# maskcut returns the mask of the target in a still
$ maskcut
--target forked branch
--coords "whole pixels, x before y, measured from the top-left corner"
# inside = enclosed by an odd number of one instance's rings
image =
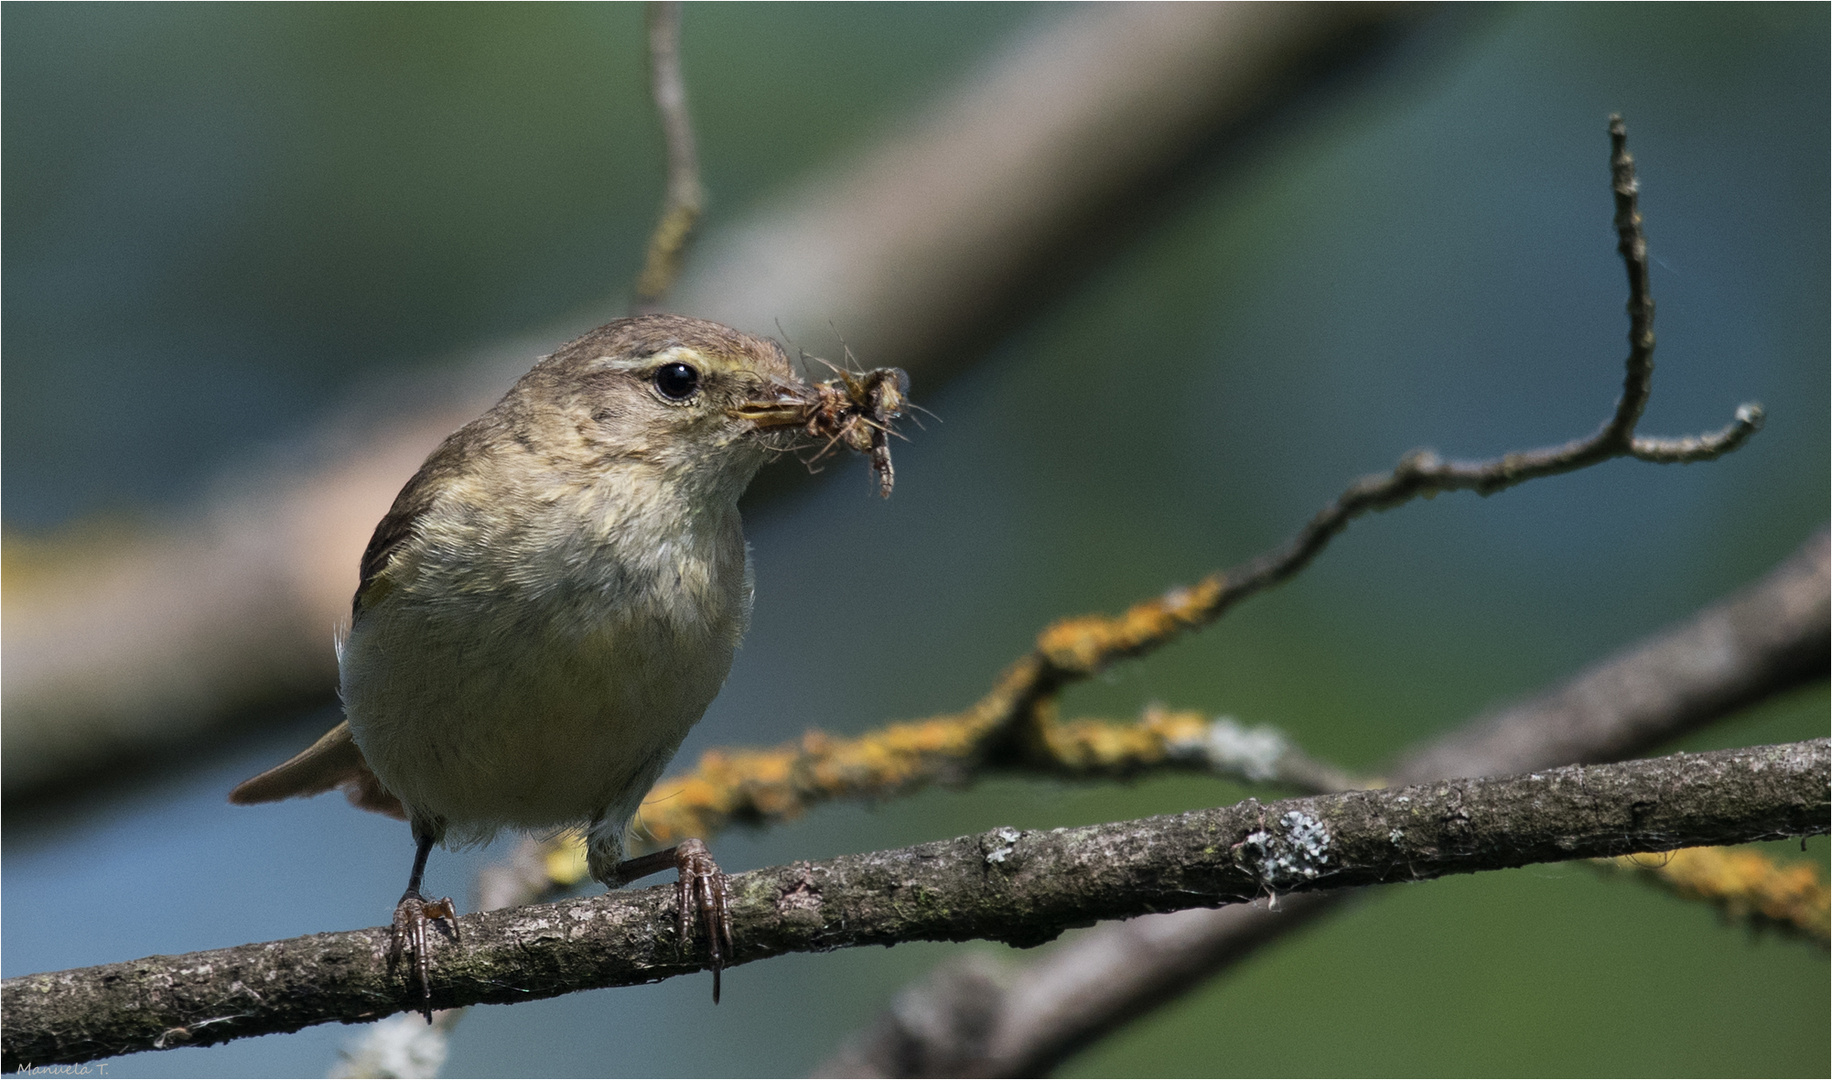
[[[941,779],[966,776],[989,764],[1086,773],[1085,738],[1076,738],[1057,721],[1056,700],[1065,687],[1094,676],[1118,660],[1146,655],[1192,629],[1209,625],[1235,604],[1298,573],[1356,518],[1438,493],[1467,490],[1489,495],[1536,478],[1569,472],[1622,456],[1669,465],[1708,460],[1737,449],[1762,426],[1762,407],[1744,403],[1728,426],[1716,432],[1676,438],[1649,438],[1635,433],[1653,387],[1654,303],[1649,289],[1648,250],[1638,206],[1638,184],[1622,118],[1611,117],[1609,129],[1618,249],[1628,274],[1629,349],[1622,393],[1611,416],[1590,437],[1479,461],[1448,460],[1429,450],[1412,451],[1391,471],[1355,481],[1283,546],[1238,566],[1137,604],[1118,616],[1095,615],[1064,619],[1042,631],[1032,652],[1009,666],[986,696],[966,711],[888,727],[852,739],[811,733],[800,742],[772,749],[709,751],[694,772],[660,783],[640,812],[640,824],[660,843],[710,835],[735,820],[756,824],[791,817],[820,802],[847,797],[884,797]]]

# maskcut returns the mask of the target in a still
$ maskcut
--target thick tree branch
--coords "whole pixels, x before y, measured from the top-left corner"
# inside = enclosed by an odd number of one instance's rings
[[[1163,1003],[1181,996],[1256,950],[1336,909],[1353,894],[1337,892],[1282,900],[1276,913],[1255,906],[1187,911],[1102,925],[1021,969],[989,976],[985,960],[950,965],[902,993],[883,1016],[821,1067],[821,1076],[1042,1076],[1071,1054]],[[1546,693],[1472,722],[1402,759],[1389,774],[1398,783],[1422,783],[1441,777],[1499,775],[1545,768],[1567,762],[1615,760],[1647,750],[1761,700],[1827,676],[1832,637],[1832,574],[1828,536],[1821,531],[1762,580],[1685,621],[1606,660]]]
[[[737,964],[788,953],[918,940],[991,939],[1032,946],[1075,926],[1150,912],[1248,902],[1262,896],[1429,878],[1551,861],[1825,833],[1832,822],[1832,745],[1823,740],[1602,766],[1575,766],[1539,774],[1258,803],[1088,827],[1029,832],[1005,829],[907,848],[757,871],[732,878]],[[4,984],[4,1067],[79,1061],[141,1049],[211,1043],[333,1020],[366,1019],[416,1005],[407,972],[389,967],[389,930],[377,928],[9,979]],[[442,949],[432,992],[439,1005],[524,1001],[588,988],[645,982],[702,969],[701,959],[684,956],[675,935],[673,889],[662,887],[464,917],[461,943]]]

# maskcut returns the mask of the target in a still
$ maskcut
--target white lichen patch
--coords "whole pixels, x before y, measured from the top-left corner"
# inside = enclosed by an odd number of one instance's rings
[[[1209,724],[1203,751],[1211,767],[1220,772],[1237,774],[1250,781],[1262,782],[1274,779],[1279,775],[1279,761],[1291,748],[1283,733],[1269,726],[1247,727],[1228,716],[1219,716]]]
[[[1000,827],[989,835],[997,839],[995,843],[983,838],[982,843],[985,861],[989,864],[1003,864],[1012,853],[1021,835],[1019,831],[1010,827]]]
[[[1260,829],[1249,834],[1241,844],[1242,853],[1263,882],[1276,888],[1288,886],[1296,881],[1315,879],[1324,871],[1330,860],[1329,850],[1332,838],[1325,824],[1319,819],[1301,811],[1291,811],[1280,817],[1277,830]]]
[[[1389,832],[1389,840],[1391,844],[1398,845],[1403,841],[1405,836],[1404,830],[1399,828],[1391,828]]]

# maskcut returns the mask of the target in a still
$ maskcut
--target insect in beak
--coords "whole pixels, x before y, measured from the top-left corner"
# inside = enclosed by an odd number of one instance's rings
[[[838,445],[868,455],[882,496],[888,497],[895,481],[888,440],[895,434],[892,425],[906,410],[908,375],[899,368],[879,368],[856,375],[836,368],[837,378],[812,385],[773,383],[774,396],[761,396],[729,410],[729,415],[750,421],[758,431],[801,426],[807,436],[826,442],[812,460],[817,460]]]

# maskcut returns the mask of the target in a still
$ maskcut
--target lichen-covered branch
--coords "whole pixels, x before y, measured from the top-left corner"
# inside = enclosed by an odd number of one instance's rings
[[[645,801],[638,816],[639,836],[661,847],[689,837],[708,838],[733,823],[758,825],[793,819],[814,804],[844,798],[883,799],[933,783],[969,779],[991,769],[1078,779],[1114,778],[1167,769],[1193,770],[1310,792],[1338,791],[1368,786],[1366,781],[1308,756],[1275,727],[1243,725],[1230,717],[1151,706],[1132,724],[1089,718],[1047,723],[1038,752],[987,762],[984,718],[972,714],[891,725],[851,738],[810,731],[798,741],[767,749],[709,749],[691,774],[661,781]],[[540,843],[536,850],[548,873],[543,888],[566,889],[586,881],[583,846],[576,834],[565,833]]]
[[[1337,909],[1354,893],[1340,891],[1283,899],[1276,917],[1257,907],[1196,910],[1105,924],[1029,964],[991,973],[984,958],[944,966],[898,995],[888,1010],[823,1064],[819,1076],[1032,1076],[1045,1074],[1070,1055],[1161,1004],[1175,1000],[1265,946]],[[1755,703],[1827,676],[1832,637],[1832,545],[1821,531],[1761,581],[1539,695],[1462,726],[1403,758],[1387,775],[1399,783],[1422,783],[1439,777],[1501,775],[1577,761],[1619,760],[1648,750]]]
[[[958,716],[892,725],[855,737],[838,737],[812,730],[795,743],[763,750],[717,749],[706,752],[693,774],[659,783],[638,816],[642,831],[662,845],[691,836],[707,837],[735,820],[753,824],[789,819],[815,803],[841,798],[883,798],[938,780],[967,779],[985,764],[988,708]],[[1166,767],[1236,774],[1251,780],[1333,790],[1362,786],[1354,778],[1307,757],[1273,728],[1246,728],[1229,718],[1152,706],[1133,724],[1087,719],[1046,724],[1035,752],[996,762],[1005,769],[1085,779],[1124,776]]]
[[[1718,907],[1727,919],[1748,922],[1751,926],[1777,929],[1825,947],[1832,944],[1832,895],[1817,866],[1803,861],[1781,864],[1760,851],[1706,847],[1682,849],[1658,856],[1618,856],[1598,864],[1657,883],[1684,898],[1706,902]]]
[[[653,0],[646,6],[651,89],[666,144],[667,178],[664,206],[648,246],[645,261],[636,289],[637,311],[655,311],[678,278],[686,251],[703,210],[704,190],[701,180],[696,142],[687,105],[685,83],[681,68],[680,45],[681,3],[677,0]]]
[[[737,964],[788,953],[919,940],[989,939],[1034,946],[1073,926],[1158,911],[1242,903],[1269,895],[1405,881],[1554,861],[1825,833],[1832,824],[1832,745],[1823,740],[1602,766],[1576,766],[1534,774],[1231,806],[1117,823],[1033,832],[1005,829],[907,848],[755,871],[731,879]],[[290,1030],[325,1021],[368,1019],[417,1006],[409,972],[389,966],[389,930],[378,928],[14,978],[0,985],[4,1006],[3,1067],[10,1069]],[[704,968],[698,948],[683,950],[676,936],[673,889],[665,887],[463,917],[461,942],[447,942],[433,971],[433,997],[440,1006],[529,1000],[588,988],[646,982]]]

